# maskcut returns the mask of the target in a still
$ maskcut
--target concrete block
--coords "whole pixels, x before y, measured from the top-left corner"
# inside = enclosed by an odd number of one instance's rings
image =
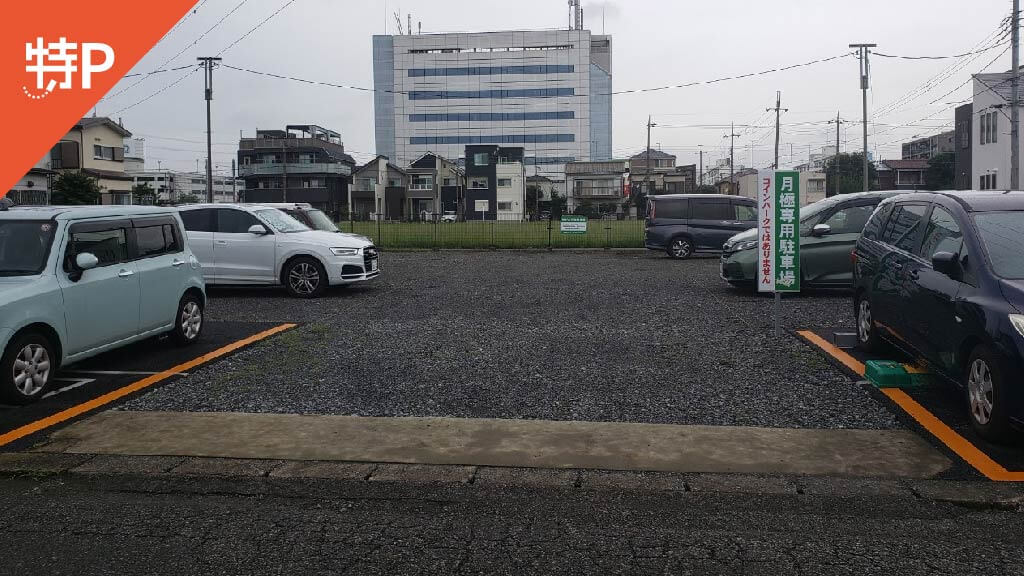
[[[280,461],[273,460],[251,459],[203,458],[188,458],[180,465],[170,470],[172,474],[196,476],[266,476],[272,469],[281,464]]]
[[[270,477],[275,478],[311,478],[359,481],[367,479],[377,466],[373,464],[321,461],[288,461],[271,470]]]
[[[148,475],[165,473],[184,462],[185,458],[172,456],[131,456],[109,455],[99,455],[70,470],[74,473],[91,474],[143,474]]]
[[[80,465],[94,456],[90,454],[36,453],[29,452],[0,453],[0,473],[61,473]]]

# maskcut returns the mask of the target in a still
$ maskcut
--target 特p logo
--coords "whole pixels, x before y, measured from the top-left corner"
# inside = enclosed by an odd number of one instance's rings
[[[58,42],[44,43],[43,38],[38,37],[34,44],[26,43],[25,59],[27,63],[25,68],[27,73],[35,73],[36,81],[34,90],[30,90],[27,86],[21,86],[25,95],[33,99],[43,99],[56,88],[63,89],[74,89],[74,74],[80,72],[82,89],[91,89],[91,78],[93,74],[109,70],[114,65],[114,51],[109,45],[101,43],[82,43],[80,50],[77,43],[67,41],[66,37],[60,37]]]

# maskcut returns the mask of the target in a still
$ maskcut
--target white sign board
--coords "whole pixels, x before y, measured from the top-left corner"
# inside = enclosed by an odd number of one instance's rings
[[[475,212],[487,212],[489,209],[489,200],[485,199],[483,200],[475,200]]]

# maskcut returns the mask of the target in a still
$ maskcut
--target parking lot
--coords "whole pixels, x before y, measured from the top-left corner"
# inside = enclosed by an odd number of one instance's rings
[[[60,375],[74,388],[27,408],[3,408],[7,430],[51,415],[147,376],[242,340],[236,349],[111,401],[108,407],[136,411],[224,412],[478,418],[676,424],[807,429],[915,429],[957,462],[949,476],[977,478],[981,475],[878,390],[868,387],[830,356],[794,333],[799,330],[850,327],[854,324],[849,294],[813,291],[783,300],[783,336],[772,335],[771,299],[732,288],[720,281],[716,257],[674,262],[659,253],[632,251],[534,252],[388,252],[382,261],[385,273],[375,282],[333,290],[319,300],[294,300],[278,289],[211,289],[207,331],[199,348],[176,348],[155,340],[75,366]],[[927,394],[929,409],[950,419],[962,409],[955,396],[938,388]],[[1005,447],[1000,461],[1010,468],[1019,461],[1019,450]],[[295,323],[296,327],[251,342],[246,338]],[[36,434],[13,446],[40,440]]]

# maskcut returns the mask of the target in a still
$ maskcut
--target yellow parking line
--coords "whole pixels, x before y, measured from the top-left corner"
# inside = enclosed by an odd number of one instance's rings
[[[187,372],[198,366],[248,345],[297,326],[292,323],[285,323],[224,346],[194,359],[147,377],[98,397],[0,435],[0,447],[70,419],[81,415],[160,382],[182,372]]]
[[[881,388],[881,392],[895,403],[944,445],[989,480],[998,481],[1024,481],[1024,472],[1009,471],[943,422],[899,388]],[[865,365],[811,331],[798,331],[799,335],[820,348],[859,375],[865,375]],[[917,365],[905,365],[909,373],[919,374],[928,373]]]

